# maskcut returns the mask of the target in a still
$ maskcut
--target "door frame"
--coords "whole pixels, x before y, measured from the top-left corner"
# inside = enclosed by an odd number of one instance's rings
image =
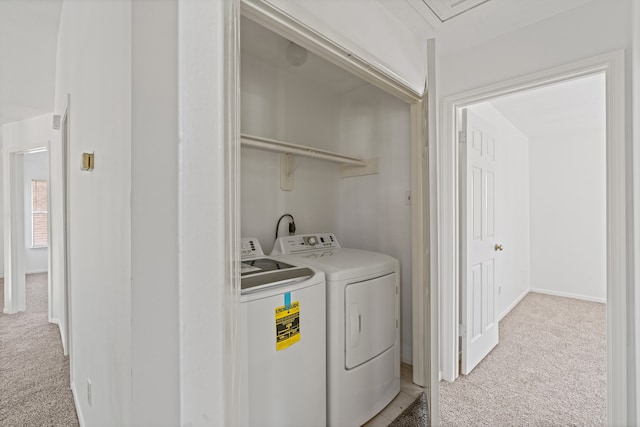
[[[70,360],[70,378],[73,383],[72,331],[71,322],[72,324],[72,296],[70,278],[71,264],[70,249],[69,245],[70,239],[70,222],[69,218],[70,206],[70,199],[69,195],[70,189],[69,151],[70,139],[70,94],[67,94],[67,104],[61,119],[60,126],[61,158],[62,196],[62,221],[61,240],[63,247],[61,253],[62,261],[58,267],[62,267],[63,279],[61,285],[63,289],[62,314],[65,323],[64,328],[65,336],[63,342],[64,354],[69,356]]]
[[[4,240],[5,250],[4,254],[5,296],[3,313],[8,314],[14,314],[26,310],[25,267],[25,255],[26,247],[25,240],[24,213],[23,155],[30,150],[19,148],[12,150],[8,149],[4,154],[5,181],[4,186],[4,212],[10,214],[4,218]]]
[[[439,149],[440,170],[436,172],[440,183],[440,203],[439,210],[442,220],[439,263],[441,283],[441,372],[443,380],[452,381],[457,377],[458,335],[459,261],[459,216],[458,143],[457,138],[459,127],[457,110],[494,98],[594,74],[604,73],[606,77],[607,131],[606,130],[607,246],[607,423],[614,425],[625,425],[627,420],[627,344],[626,303],[627,287],[634,285],[627,282],[628,257],[626,228],[627,184],[625,152],[626,148],[625,111],[625,50],[618,50],[550,69],[443,98],[441,121],[442,138]]]
[[[23,179],[23,156],[28,153],[44,151],[50,156],[50,137],[43,141],[44,138],[34,138],[34,140],[15,145],[15,142],[4,142],[6,146],[3,150],[3,201],[5,216],[3,220],[4,234],[4,301],[3,314],[15,314],[26,310],[26,293],[25,266],[26,258],[24,194],[25,190]],[[48,278],[47,293],[48,320],[51,321],[51,298],[50,282]],[[47,180],[51,182],[51,174],[48,170]],[[48,251],[52,250],[49,246]]]
[[[348,50],[301,23],[287,13],[268,3],[254,0],[241,0],[241,15],[283,36],[352,74],[407,103],[410,109],[411,145],[412,158],[411,162],[412,228],[412,293],[418,297],[413,300],[412,311],[414,376],[412,381],[426,388],[429,407],[433,418],[439,419],[439,365],[438,361],[439,347],[438,332],[439,316],[437,276],[438,235],[437,228],[435,178],[428,172],[435,169],[436,130],[435,113],[436,109],[435,88],[435,40],[429,40],[427,44],[429,61],[427,73],[428,91],[423,95],[418,94],[392,75],[352,54]],[[239,189],[234,189],[235,198],[239,200]],[[239,46],[237,46],[236,61],[240,58]],[[237,210],[234,215],[240,216]]]

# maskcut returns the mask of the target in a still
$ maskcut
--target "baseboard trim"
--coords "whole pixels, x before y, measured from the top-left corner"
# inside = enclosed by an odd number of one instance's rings
[[[519,304],[530,291],[530,289],[526,289],[522,294],[515,299],[513,303],[508,306],[499,316],[497,321],[500,321],[514,308]]]
[[[37,274],[48,273],[48,269],[43,269],[45,270],[40,270],[25,272],[25,274]]]
[[[78,402],[78,396],[75,385],[75,382],[71,382],[70,386],[72,393],[76,410],[77,415],[80,427],[84,427],[85,425],[84,419],[82,413],[80,406]]]
[[[531,293],[532,292],[549,295],[569,298],[587,301],[594,302],[602,303],[606,304],[606,299],[600,298],[591,297],[582,295],[553,291],[542,289],[534,288],[536,289],[531,289]]]

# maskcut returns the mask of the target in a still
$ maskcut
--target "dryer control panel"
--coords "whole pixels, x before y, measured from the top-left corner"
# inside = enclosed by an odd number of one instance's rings
[[[341,248],[334,234],[330,233],[320,233],[318,234],[310,234],[289,236],[278,238],[271,253],[272,256],[277,255],[292,254],[311,251],[323,250]]]
[[[251,258],[258,257],[263,257],[264,255],[259,242],[257,238],[241,238],[241,259]]]

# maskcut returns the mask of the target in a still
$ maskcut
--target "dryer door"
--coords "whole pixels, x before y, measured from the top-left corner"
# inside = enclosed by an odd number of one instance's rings
[[[346,339],[345,364],[346,369],[352,369],[372,359],[394,345],[397,335],[397,304],[398,296],[396,288],[397,284],[397,277],[395,272],[381,277],[347,285],[345,289],[345,335]]]

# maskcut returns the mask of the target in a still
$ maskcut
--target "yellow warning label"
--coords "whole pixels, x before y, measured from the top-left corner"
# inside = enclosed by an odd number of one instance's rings
[[[288,308],[285,306],[277,307],[275,311],[276,337],[276,351],[284,350],[300,340],[300,305],[298,301],[292,303]]]

